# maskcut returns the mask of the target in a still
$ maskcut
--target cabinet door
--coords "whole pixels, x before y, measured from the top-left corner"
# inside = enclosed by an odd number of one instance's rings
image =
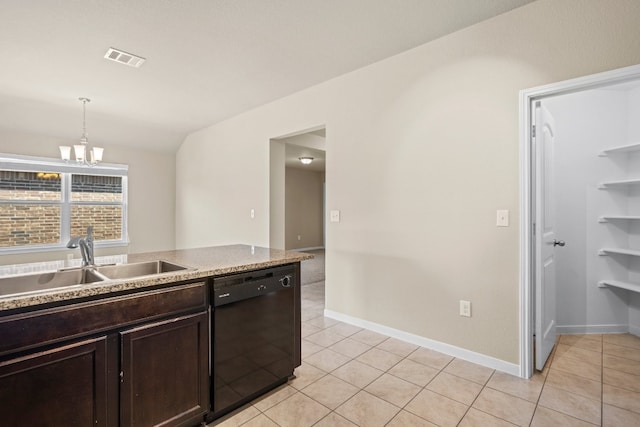
[[[0,424],[8,426],[33,426],[40,425],[63,426],[107,426],[107,336],[83,341],[9,360],[0,363]],[[117,418],[108,423],[117,426]]]
[[[208,312],[186,316],[146,325],[121,333],[122,354],[121,367],[121,425],[141,427],[152,426],[174,426],[196,424],[202,420],[209,407],[208,348]]]

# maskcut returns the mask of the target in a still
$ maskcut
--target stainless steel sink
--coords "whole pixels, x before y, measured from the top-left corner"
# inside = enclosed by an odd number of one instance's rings
[[[72,269],[0,278],[0,298],[41,293],[56,290],[78,287],[88,284],[112,280],[133,278],[177,271],[187,270],[187,267],[160,260],[155,261],[124,264]]]
[[[90,270],[85,269],[68,270],[33,274],[18,276],[0,278],[0,297],[5,297],[16,294],[20,295],[38,293],[53,290],[60,288],[67,288],[92,283],[99,282],[104,279]]]
[[[95,268],[99,273],[110,279],[124,279],[157,274],[186,270],[186,267],[160,260],[154,261],[104,266]]]

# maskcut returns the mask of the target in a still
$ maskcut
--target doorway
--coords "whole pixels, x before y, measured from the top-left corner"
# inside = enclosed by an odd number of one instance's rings
[[[640,250],[635,255],[633,248],[640,249],[640,222],[631,218],[640,215],[640,187],[628,182],[633,175],[640,182],[640,148],[640,126],[633,128],[632,121],[621,122],[620,115],[611,114],[611,106],[616,102],[635,108],[628,95],[640,87],[640,65],[522,91],[520,95],[521,109],[520,168],[521,172],[520,323],[520,375],[526,378],[543,365],[555,342],[555,333],[595,333],[616,332],[625,327],[631,332],[640,327],[640,293],[628,290],[631,285],[640,284]],[[597,135],[596,124],[602,124],[605,114],[610,114],[613,126],[619,130]],[[640,88],[638,98],[636,116],[640,111]],[[628,147],[636,144],[637,151]],[[609,158],[603,162],[602,153]]]
[[[326,133],[324,127],[270,139],[270,247],[288,250],[318,250],[325,248],[324,193],[326,172],[325,147]]]

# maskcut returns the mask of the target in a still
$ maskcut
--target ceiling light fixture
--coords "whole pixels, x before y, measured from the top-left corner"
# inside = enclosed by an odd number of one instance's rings
[[[89,150],[90,158],[88,162],[86,156],[87,155],[88,141],[88,134],[86,130],[86,103],[91,101],[89,99],[84,97],[78,98],[83,104],[83,131],[79,144],[73,146],[74,150],[75,159],[77,163],[83,163],[91,166],[95,165],[102,160],[104,148],[99,147],[94,147]],[[71,146],[59,146],[62,160],[69,161],[71,156]]]
[[[313,157],[299,157],[300,162],[305,165],[311,164],[314,159]]]

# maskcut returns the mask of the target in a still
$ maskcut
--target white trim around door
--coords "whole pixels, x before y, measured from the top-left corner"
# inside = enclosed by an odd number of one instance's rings
[[[519,99],[520,106],[519,135],[520,153],[519,157],[520,167],[520,282],[519,292],[520,312],[520,376],[527,379],[533,375],[533,337],[534,327],[532,315],[533,311],[533,265],[534,241],[532,233],[533,223],[532,209],[534,200],[532,176],[533,153],[531,148],[532,134],[532,115],[534,102],[548,97],[560,95],[622,83],[640,78],[640,65],[623,68],[524,90],[520,92]]]

